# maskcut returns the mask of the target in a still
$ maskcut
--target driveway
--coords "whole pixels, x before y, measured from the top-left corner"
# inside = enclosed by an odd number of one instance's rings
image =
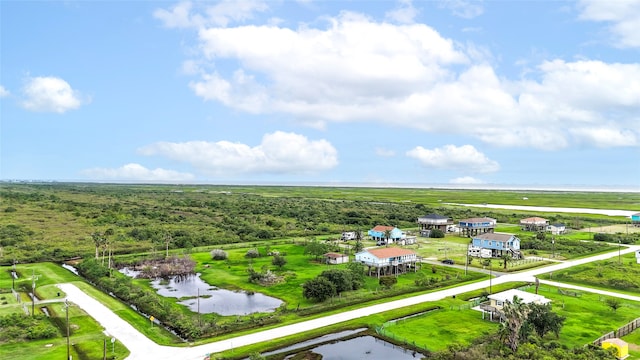
[[[202,360],[207,353],[216,353],[247,345],[263,342],[382,312],[397,308],[410,306],[429,301],[434,301],[463,293],[488,287],[494,285],[517,281],[534,282],[537,275],[618,256],[618,251],[616,251],[585,258],[567,261],[542,268],[535,269],[513,274],[508,274],[492,279],[398,300],[310,320],[207,344],[193,347],[170,347],[158,345],[147,338],[96,300],[90,297],[72,284],[61,284],[57,285],[67,294],[68,299],[79,306],[105,328],[105,332],[121,341],[132,352],[127,360],[143,360],[147,359],[162,360]],[[558,283],[540,279],[541,283],[592,292],[610,296],[615,296],[629,300],[640,301],[640,297]],[[639,250],[640,246],[626,246],[619,254],[626,254]]]

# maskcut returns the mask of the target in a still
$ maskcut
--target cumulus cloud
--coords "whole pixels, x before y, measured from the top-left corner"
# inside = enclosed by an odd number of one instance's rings
[[[412,0],[398,0],[399,5],[396,9],[389,11],[384,15],[389,20],[399,23],[405,24],[409,24],[413,23],[415,18],[420,12],[412,5]]]
[[[556,150],[584,142],[582,132],[604,124],[618,132],[631,131],[631,138],[640,138],[640,130],[635,126],[640,120],[640,63],[609,63],[592,60],[568,61],[557,59],[542,62],[521,78],[511,79],[498,75],[477,46],[460,44],[443,36],[425,24],[394,24],[376,21],[359,13],[343,12],[336,17],[322,18],[327,21],[321,26],[304,25],[294,29],[272,25],[259,25],[228,27],[204,27],[199,30],[200,53],[189,62],[189,72],[195,75],[189,86],[197,96],[242,111],[255,114],[276,113],[290,116],[300,123],[322,129],[332,122],[358,122],[371,121],[423,131],[471,136],[495,146],[510,147],[530,147],[547,150]],[[224,67],[215,65],[221,61],[225,63]],[[617,144],[627,146],[629,141]]]
[[[449,183],[454,184],[481,184],[485,183],[481,180],[473,177],[467,176],[463,176],[465,177],[461,177],[455,178],[450,180]]]
[[[630,130],[619,130],[607,127],[598,127],[588,128],[583,128],[571,129],[572,134],[583,143],[602,148],[622,146],[635,146],[639,144],[638,136]]]
[[[580,0],[579,5],[580,13],[579,18],[584,20],[609,23],[608,29],[613,36],[615,45],[622,48],[635,48],[640,47],[640,0],[609,1],[593,0]]]
[[[441,6],[450,10],[454,15],[462,18],[469,19],[474,18],[483,14],[484,10],[482,0],[440,0]]]
[[[257,0],[223,0],[211,5],[205,6],[202,2],[194,10],[194,4],[189,1],[184,1],[177,4],[169,9],[156,9],[152,15],[163,22],[164,26],[170,28],[200,28],[206,26],[220,26],[225,27],[234,22],[243,22],[252,19],[255,12],[262,12],[267,11],[268,7],[265,1]],[[204,11],[204,14],[199,14],[196,10]]]
[[[428,149],[419,146],[407,152],[406,155],[419,161],[423,166],[431,168],[456,170],[468,172],[485,173],[498,171],[500,167],[496,161],[490,159],[471,145],[465,145],[458,147],[454,145],[446,145],[440,148]]]
[[[10,95],[10,92],[3,87],[5,86],[0,85],[0,98],[5,97]]]
[[[211,142],[201,141],[192,141],[179,143],[165,142],[158,142],[139,149],[140,153],[144,155],[159,155],[174,160],[188,163],[206,173],[217,176],[241,174],[289,174],[316,173],[333,168],[338,164],[337,151],[327,140],[310,140],[302,135],[278,131],[273,133],[264,135],[261,143],[253,147],[245,144],[226,141]]]
[[[79,108],[83,102],[79,92],[71,88],[70,84],[58,77],[33,77],[27,79],[26,83],[23,89],[24,100],[22,101],[22,105],[26,110],[41,112],[52,112],[63,113],[67,111]]]
[[[193,180],[195,176],[189,173],[183,173],[160,168],[152,169],[148,169],[139,164],[134,163],[130,163],[118,168],[93,168],[82,171],[83,174],[93,179],[100,180],[119,180],[164,182]]]

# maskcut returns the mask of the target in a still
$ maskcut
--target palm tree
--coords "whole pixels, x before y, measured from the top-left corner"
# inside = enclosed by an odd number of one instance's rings
[[[384,235],[386,240],[386,245],[389,245],[389,240],[391,237],[391,230],[388,229],[384,231]]]
[[[503,264],[504,271],[505,270],[507,270],[507,267],[508,263],[512,261],[514,259],[508,253],[504,253],[500,258],[502,260]]]
[[[170,233],[166,233],[164,237],[166,248],[166,253],[165,258],[168,258],[168,250],[169,244],[172,240],[172,237]]]
[[[95,247],[95,257],[97,261],[99,257],[99,248],[101,248],[106,240],[102,233],[96,231],[91,234]]]
[[[502,310],[504,314],[505,320],[503,327],[503,329],[501,329],[502,335],[506,335],[507,344],[514,353],[516,352],[519,345],[520,335],[520,331],[527,320],[530,309],[528,305],[523,303],[521,299],[514,295],[512,302],[506,302]]]

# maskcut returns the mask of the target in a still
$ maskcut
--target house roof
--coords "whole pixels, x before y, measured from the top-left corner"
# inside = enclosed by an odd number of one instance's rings
[[[514,236],[513,234],[495,233],[485,233],[475,236],[473,236],[473,239],[478,239],[489,240],[505,242],[509,241]]]
[[[443,220],[450,219],[446,216],[444,216],[432,213],[433,214],[430,214],[420,217],[422,219],[428,219]]]
[[[417,254],[412,250],[394,247],[390,247],[388,248],[368,249],[367,251],[379,259],[382,259],[407,255]]]
[[[388,230],[391,231],[396,228],[392,226],[388,226],[378,225],[372,229],[373,231],[384,232]]]
[[[511,289],[499,293],[493,294],[488,296],[488,298],[493,300],[505,302],[512,302],[515,295],[522,300],[524,304],[534,303],[546,304],[552,301],[541,295],[535,294],[530,293],[515,289]]]
[[[343,254],[332,252],[328,252],[330,253],[326,253],[322,256],[329,258],[335,258],[333,259],[341,258],[346,256],[348,256]]]
[[[530,218],[521,219],[520,222],[522,224],[531,224],[546,223],[548,220],[544,218],[538,217],[528,217]]]
[[[614,344],[620,347],[623,347],[628,346],[628,343],[625,341],[619,338],[608,338],[610,339],[603,340],[602,343],[607,343]]]
[[[492,222],[496,223],[496,219],[485,217],[477,217],[475,218],[470,218],[461,220],[458,222],[473,223]]]
[[[554,223],[556,224],[551,224],[551,226],[558,227],[565,227],[565,224],[559,223]]]

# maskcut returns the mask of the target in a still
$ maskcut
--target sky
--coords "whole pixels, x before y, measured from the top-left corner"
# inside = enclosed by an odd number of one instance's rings
[[[0,7],[0,180],[248,184],[338,184],[555,187],[576,186],[640,190],[640,0],[520,1],[471,1],[467,0],[399,1],[238,0],[197,2],[111,1],[2,1]]]

